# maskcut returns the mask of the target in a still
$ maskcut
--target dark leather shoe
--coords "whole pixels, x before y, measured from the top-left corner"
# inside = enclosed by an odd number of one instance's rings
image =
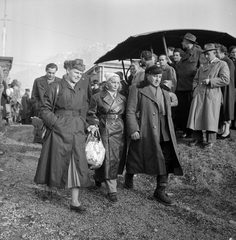
[[[109,201],[113,203],[117,202],[118,201],[117,197],[117,193],[115,192],[111,193],[108,193],[107,196]]]
[[[70,205],[70,210],[75,211],[79,213],[83,213],[86,212],[86,208],[81,205],[77,206]]]
[[[133,176],[135,175],[128,173],[126,173],[125,176],[125,180],[124,187],[128,189],[132,189],[134,187],[133,184]]]
[[[96,188],[101,188],[102,187],[102,183],[101,182],[96,180],[95,176],[93,176],[94,180],[95,180],[95,184]]]
[[[192,147],[203,143],[203,141],[199,140],[195,140],[190,142],[189,141],[189,146]]]
[[[230,134],[226,135],[228,136],[222,136],[222,135],[217,138],[223,140],[229,138],[230,138]]]
[[[170,206],[174,205],[174,201],[165,193],[165,187],[160,187],[156,189],[153,195],[154,200],[155,200],[162,204],[166,206]]]
[[[180,135],[180,138],[187,139],[188,139],[192,138],[192,134],[182,133],[184,134]]]

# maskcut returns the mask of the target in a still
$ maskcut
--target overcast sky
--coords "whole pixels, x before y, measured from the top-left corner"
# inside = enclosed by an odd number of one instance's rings
[[[207,29],[226,32],[236,37],[236,0],[7,0],[6,9],[7,19],[6,23],[7,33],[6,52],[5,56],[10,56],[14,58],[13,73],[22,69],[28,65],[34,65],[58,53],[68,51],[75,51],[79,48],[95,44],[97,42],[106,42],[110,44],[117,44],[132,35],[153,31],[168,29],[195,28],[202,29]],[[2,33],[5,0],[0,0],[0,30]],[[0,55],[2,55],[2,37],[0,43]]]

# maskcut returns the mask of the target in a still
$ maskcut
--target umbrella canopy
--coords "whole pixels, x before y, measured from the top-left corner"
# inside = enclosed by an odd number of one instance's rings
[[[229,47],[236,44],[236,38],[224,32],[220,32],[208,30],[198,29],[179,29],[175,30],[166,30],[154,32],[146,33],[130,37],[126,40],[118,44],[115,48],[108,52],[103,56],[98,59],[95,63],[96,64],[103,62],[115,60],[119,60],[136,59],[140,58],[140,55],[143,50],[149,50],[158,55],[162,54],[166,54],[166,46],[172,46],[178,48],[182,47],[181,43],[183,37],[187,32],[191,33],[197,37],[198,46],[199,45],[203,48],[204,44],[209,43],[219,43]]]

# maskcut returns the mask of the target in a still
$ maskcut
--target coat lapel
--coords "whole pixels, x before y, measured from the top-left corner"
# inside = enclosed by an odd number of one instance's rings
[[[144,87],[144,88],[140,90],[140,93],[144,95],[150,99],[154,102],[157,103],[157,101],[151,89],[150,90],[151,86],[148,86]]]
[[[49,88],[49,87],[46,76],[44,76],[44,77],[40,79],[39,83],[42,88],[46,90]]]
[[[108,92],[105,90],[101,92],[101,97],[104,102],[110,106],[112,106],[112,105],[114,101],[114,100],[109,93],[110,92]]]

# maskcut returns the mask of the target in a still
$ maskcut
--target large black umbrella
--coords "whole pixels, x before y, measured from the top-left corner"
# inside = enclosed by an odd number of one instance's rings
[[[207,43],[214,43],[216,42],[224,45],[229,48],[232,45],[236,45],[236,38],[224,32],[220,32],[208,30],[198,29],[178,29],[176,30],[166,30],[142,34],[130,37],[126,40],[118,44],[115,48],[108,52],[103,56],[98,59],[95,64],[108,61],[117,60],[137,59],[140,57],[140,53],[144,50],[149,50],[158,55],[162,54],[166,54],[166,47],[169,46],[177,47],[181,48],[182,37],[188,32],[196,36],[198,44],[202,47]]]

